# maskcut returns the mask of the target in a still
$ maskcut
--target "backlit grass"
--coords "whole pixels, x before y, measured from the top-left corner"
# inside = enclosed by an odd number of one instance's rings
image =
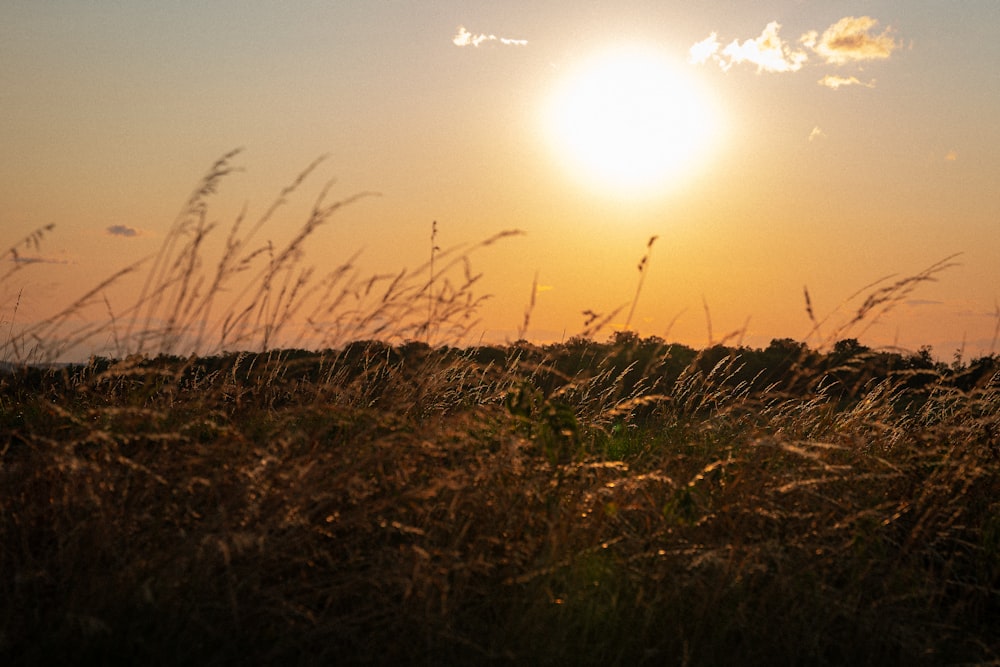
[[[75,331],[68,317],[10,330],[0,382],[0,658],[6,664],[495,664],[858,665],[996,663],[1000,653],[1000,363],[995,356],[943,365],[925,353],[870,350],[848,336],[819,351],[782,339],[763,349],[718,345],[700,350],[626,332],[576,337],[562,344],[453,347],[441,343],[476,320],[468,248],[444,253],[433,246],[427,268],[367,282],[313,283],[294,255],[276,252],[243,300],[219,305],[238,259],[224,259],[201,281],[197,224],[179,230],[155,266],[143,297],[108,321]],[[349,286],[338,306],[312,322],[338,322],[340,327],[306,351],[280,343],[297,337],[302,313]],[[29,365],[112,329],[123,352],[68,366]],[[862,322],[937,270],[874,291],[859,311]],[[66,309],[82,308],[101,295],[98,288]],[[236,245],[233,258],[254,255],[250,244]],[[317,283],[321,299],[297,301]],[[202,315],[221,311],[219,329]]]

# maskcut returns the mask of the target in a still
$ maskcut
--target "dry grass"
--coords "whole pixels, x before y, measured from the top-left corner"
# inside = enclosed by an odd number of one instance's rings
[[[585,337],[550,347],[451,348],[440,345],[475,320],[474,275],[465,263],[474,247],[441,252],[433,243],[427,267],[364,282],[347,262],[340,273],[318,280],[298,265],[302,244],[340,205],[317,204],[300,234],[278,251],[233,231],[214,272],[202,272],[205,223],[200,202],[229,170],[228,157],[212,169],[149,271],[143,298],[110,321],[124,350],[173,353],[152,358],[139,354],[63,368],[22,366],[0,376],[0,659],[6,664],[686,664],[996,664],[1000,657],[1000,364],[995,356],[947,367],[917,355],[871,351],[848,339],[822,352],[783,340],[762,351],[717,345],[700,351],[623,332],[604,344]],[[32,340],[39,360],[95,331],[66,330],[61,316],[9,339],[6,353],[15,357]],[[861,307],[868,317],[941,269],[874,291]],[[245,292],[222,304],[223,287],[245,265],[266,257]],[[330,342],[313,352],[283,348],[286,340]],[[332,309],[311,317],[306,293]],[[221,353],[241,340],[255,352]]]
[[[304,223],[280,246],[259,237],[314,173],[321,161],[314,162],[283,190],[261,216],[248,223],[245,210],[231,224],[219,252],[213,255],[211,241],[221,228],[209,217],[209,203],[224,179],[235,171],[236,150],[217,161],[199,183],[171,227],[157,253],[117,271],[43,321],[11,329],[0,347],[4,360],[46,364],[82,350],[99,350],[106,339],[114,345],[101,353],[121,358],[134,354],[216,355],[227,351],[338,347],[353,340],[376,339],[391,341],[424,340],[434,344],[463,339],[477,324],[476,312],[484,300],[473,292],[480,276],[472,271],[470,258],[477,250],[521,232],[509,229],[475,245],[433,250],[427,264],[393,274],[364,276],[357,266],[357,253],[323,273],[305,263],[305,248],[318,229],[328,225],[340,210],[376,193],[362,193],[329,203],[330,183],[321,188]],[[108,289],[131,278],[139,279],[138,298],[124,306],[112,308],[106,297]],[[24,264],[17,248],[37,248],[51,226],[35,232],[0,256],[16,261],[4,280]]]

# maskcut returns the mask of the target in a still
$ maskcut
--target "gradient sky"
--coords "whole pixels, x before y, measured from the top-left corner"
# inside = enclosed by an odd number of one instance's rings
[[[224,225],[244,206],[258,213],[314,158],[329,155],[295,203],[266,232],[276,240],[295,231],[321,185],[335,178],[334,198],[372,190],[382,194],[347,206],[311,243],[309,262],[333,266],[361,249],[360,265],[374,273],[426,262],[434,219],[441,247],[479,241],[508,228],[527,232],[475,253],[481,292],[495,295],[480,311],[482,339],[501,342],[515,339],[537,274],[537,298],[526,337],[540,341],[562,340],[583,330],[583,310],[622,311],[607,330],[622,326],[639,277],[636,267],[650,237],[657,236],[632,324],[639,331],[700,347],[739,330],[734,341],[758,347],[783,336],[818,344],[861,305],[854,293],[885,276],[906,277],[958,252],[957,265],[918,289],[877,324],[845,332],[871,345],[931,346],[946,360],[960,347],[968,357],[993,352],[1000,286],[1000,3],[995,0],[737,1],[410,2],[386,1],[210,2],[8,0],[0,14],[0,228],[5,248],[41,225],[57,225],[33,258],[40,260],[0,286],[0,321],[8,321],[19,292],[18,322],[40,317],[129,262],[155,252],[195,183],[217,157],[240,146],[243,171],[226,179],[211,212]],[[545,117],[551,98],[598,55],[621,47],[654,50],[684,83],[671,93],[680,105],[696,93],[715,118],[709,137],[658,187],[625,192],[590,180],[556,149]],[[817,318],[835,313],[813,337],[802,291],[807,286]]]

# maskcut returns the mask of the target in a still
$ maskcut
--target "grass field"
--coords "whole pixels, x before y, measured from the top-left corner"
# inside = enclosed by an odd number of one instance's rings
[[[995,662],[1000,654],[1000,389],[995,358],[960,368],[918,368],[921,359],[863,351],[844,359],[813,354],[810,367],[768,351],[721,348],[700,352],[621,334],[606,344],[577,340],[562,346],[455,349],[361,343],[325,353],[290,352],[184,359],[165,357],[11,372],[0,381],[0,504],[0,652],[6,664],[80,662],[138,664],[324,663],[467,664],[942,664]],[[787,364],[775,377],[748,367],[769,359]]]
[[[285,250],[273,249],[249,289],[220,304],[228,280],[262,258],[259,248],[233,230],[215,270],[202,274],[203,200],[228,169],[221,160],[195,194],[150,270],[139,301],[103,323],[74,329],[75,313],[100,301],[100,285],[45,322],[8,334],[0,383],[0,660],[4,664],[274,664],[913,665],[1000,664],[1000,356],[940,363],[928,354],[873,350],[846,336],[817,351],[789,339],[763,349],[718,345],[699,350],[623,331],[609,337],[597,329],[559,344],[451,347],[437,343],[470,328],[477,305],[465,249],[451,253],[432,247],[427,267],[360,282],[346,263],[339,274],[317,279],[298,264],[298,248],[337,205],[321,204]],[[113,338],[125,354],[62,367],[41,364],[96,334]],[[857,317],[872,317],[931,273],[874,290]],[[312,323],[301,339],[322,343],[307,350],[278,345],[296,320]],[[24,240],[37,246],[49,229]]]

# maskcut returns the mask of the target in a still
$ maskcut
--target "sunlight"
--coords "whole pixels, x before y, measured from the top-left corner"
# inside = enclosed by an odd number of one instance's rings
[[[601,54],[570,73],[549,99],[544,111],[544,131],[556,154],[573,175],[612,193],[632,196],[659,192],[688,174],[707,154],[719,131],[719,123],[714,111],[694,82],[680,74],[663,55],[653,50],[631,47]]]

